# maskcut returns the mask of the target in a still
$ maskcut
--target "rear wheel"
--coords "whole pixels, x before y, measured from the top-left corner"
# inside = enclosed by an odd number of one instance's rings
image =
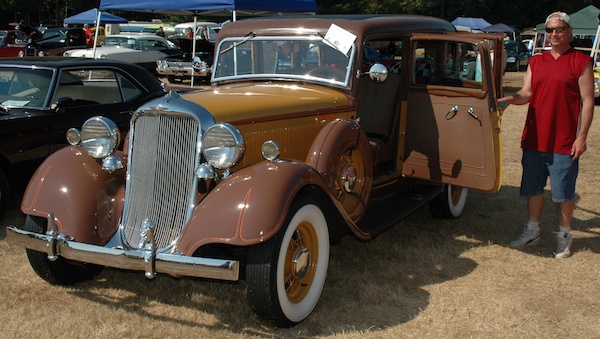
[[[100,274],[103,268],[102,266],[69,261],[61,257],[54,261],[48,260],[48,254],[27,249],[26,252],[30,263],[35,272],[43,279],[51,284],[64,285],[71,285],[91,279]],[[24,229],[31,232],[42,233],[46,232],[47,226],[47,219],[40,217],[27,215],[26,219]]]
[[[290,327],[308,317],[318,302],[325,282],[329,258],[329,237],[326,219],[318,205],[308,198],[301,198],[293,203],[288,215],[286,224],[275,237],[264,243],[257,245],[250,250],[248,260],[247,270],[248,298],[251,305],[257,314],[263,318],[274,323],[279,326]]]
[[[435,218],[456,218],[460,216],[464,210],[466,203],[468,189],[466,188],[450,185],[446,185],[444,191],[434,199],[429,202],[430,211]]]

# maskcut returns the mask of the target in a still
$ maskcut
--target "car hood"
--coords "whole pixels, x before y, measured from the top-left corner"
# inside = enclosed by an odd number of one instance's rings
[[[216,122],[234,122],[247,120],[268,120],[274,116],[301,114],[308,112],[320,111],[328,109],[341,109],[351,104],[350,96],[343,91],[316,85],[303,84],[305,85],[264,83],[260,84],[237,85],[217,87],[209,90],[194,92],[189,92],[183,95],[186,99],[201,105],[211,112]]]
[[[128,48],[117,47],[119,46],[111,47],[96,47],[96,56],[104,54],[111,54],[128,53],[136,51]],[[93,48],[89,48],[87,49],[74,49],[69,51],[69,55],[73,57],[93,57]]]

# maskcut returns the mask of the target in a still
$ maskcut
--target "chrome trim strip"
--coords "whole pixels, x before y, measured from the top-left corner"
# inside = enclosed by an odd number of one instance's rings
[[[71,260],[116,268],[142,271],[146,272],[146,277],[151,278],[156,273],[233,281],[239,280],[239,261],[209,258],[193,257],[162,253],[157,253],[141,250],[128,250],[113,248],[109,248],[72,241],[65,234],[58,234],[50,235],[31,232],[19,229],[13,226],[7,226],[6,240],[14,244],[22,246],[35,251],[46,253],[50,256],[56,255]],[[147,270],[153,266],[154,272]]]

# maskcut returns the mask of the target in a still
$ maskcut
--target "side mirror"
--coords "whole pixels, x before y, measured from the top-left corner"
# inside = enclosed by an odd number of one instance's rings
[[[368,73],[367,73],[371,79],[372,80],[377,83],[381,83],[385,81],[386,80],[388,76],[388,72],[387,67],[379,63],[374,63],[370,68]]]

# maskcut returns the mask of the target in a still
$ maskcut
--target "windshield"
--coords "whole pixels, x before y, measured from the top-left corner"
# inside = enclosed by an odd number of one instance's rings
[[[53,73],[53,70],[41,69],[26,69],[20,68],[0,67],[0,104],[5,107],[42,107],[49,96],[48,94]]]
[[[354,45],[347,55],[316,37],[306,38],[288,37],[266,38],[242,38],[228,39],[221,42],[216,55],[217,59],[213,75],[213,81],[253,78],[271,78],[312,80],[346,87],[350,77],[351,63],[354,53]]]
[[[135,49],[140,49],[136,40],[137,39],[130,38],[123,36],[122,37],[116,36],[110,36],[105,38],[102,44],[102,46],[106,47],[111,46],[119,46],[124,48]]]

